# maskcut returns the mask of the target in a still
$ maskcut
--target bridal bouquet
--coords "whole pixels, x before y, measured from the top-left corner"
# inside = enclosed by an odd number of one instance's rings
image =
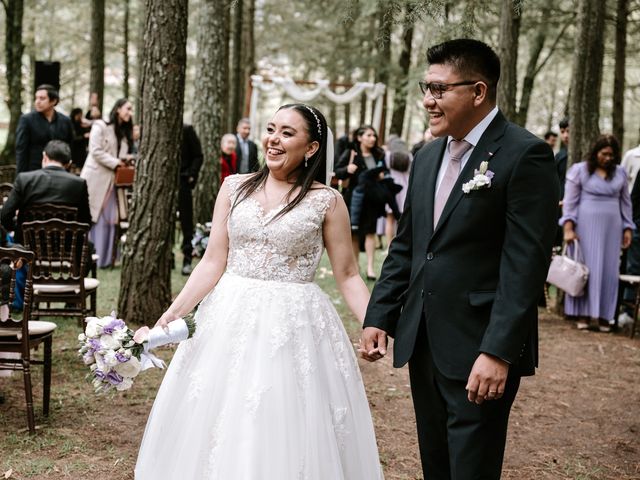
[[[195,330],[195,323],[193,318],[179,319],[169,323],[166,331],[160,327],[142,327],[135,332],[128,328],[123,320],[118,319],[113,312],[110,316],[100,317],[90,317],[86,319],[87,325],[84,333],[77,336],[80,343],[79,353],[85,364],[90,366],[92,381],[96,393],[105,393],[111,390],[123,391],[131,388],[134,378],[142,371],[152,367],[164,368],[164,362],[151,353],[151,349],[171,343],[177,343],[192,337]]]

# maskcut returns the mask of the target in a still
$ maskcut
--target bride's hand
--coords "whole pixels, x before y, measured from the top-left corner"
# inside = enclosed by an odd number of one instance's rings
[[[167,330],[168,326],[169,323],[180,318],[179,316],[169,311],[166,311],[158,320],[155,325],[155,326],[159,326],[164,329],[162,330]]]

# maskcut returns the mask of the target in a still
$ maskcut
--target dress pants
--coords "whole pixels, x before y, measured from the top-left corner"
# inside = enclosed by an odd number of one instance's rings
[[[192,191],[186,180],[181,179],[178,195],[178,205],[179,217],[182,233],[182,245],[181,249],[184,256],[183,264],[190,264],[192,259],[192,250],[193,252],[192,241],[194,228],[193,221],[193,208]]]
[[[508,377],[504,395],[500,400],[485,401],[481,406],[467,400],[466,381],[445,378],[436,368],[428,345],[424,315],[419,330],[413,355],[409,363],[410,377],[422,464],[425,480],[495,480],[500,478],[505,445],[509,412],[521,381],[519,376]]]

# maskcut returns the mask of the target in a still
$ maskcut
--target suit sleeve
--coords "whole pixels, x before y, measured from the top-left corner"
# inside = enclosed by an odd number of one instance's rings
[[[21,206],[22,194],[22,180],[21,175],[18,175],[14,183],[14,187],[6,201],[0,210],[0,221],[2,225],[8,232],[15,231],[16,226],[15,223],[15,219],[16,213]]]
[[[398,231],[390,245],[388,255],[383,265],[380,277],[373,290],[364,321],[363,327],[378,327],[394,337],[396,327],[410,282],[412,259],[412,210],[411,203],[415,165],[415,161],[411,170],[403,212],[398,223]]]
[[[499,269],[499,281],[489,323],[479,348],[480,352],[490,354],[513,364],[518,362],[528,338],[535,325],[530,319],[536,318],[537,302],[547,275],[556,228],[557,208],[559,196],[559,186],[551,150],[545,143],[537,142],[523,148],[523,154],[517,162],[507,186],[506,228]]]
[[[632,212],[634,223],[639,224],[640,222],[640,175],[637,175],[633,186],[631,194]]]
[[[78,221],[82,223],[88,223],[90,226],[92,223],[89,202],[88,188],[86,182],[87,181],[83,181],[83,186],[81,192],[81,197],[79,201],[78,216]]]
[[[28,124],[26,116],[22,115],[20,118],[16,131],[16,166],[17,174],[28,170],[29,160],[28,156],[29,132]]]

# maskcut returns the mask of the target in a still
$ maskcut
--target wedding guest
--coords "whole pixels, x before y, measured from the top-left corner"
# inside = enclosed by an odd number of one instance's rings
[[[362,125],[354,132],[350,148],[344,151],[335,169],[335,174],[337,178],[344,181],[348,179],[348,187],[343,187],[342,194],[350,212],[352,225],[352,245],[355,258],[358,259],[363,244],[367,260],[367,268],[366,275],[368,280],[376,280],[376,272],[374,268],[374,259],[376,235],[376,226],[379,215],[366,200],[366,194],[362,192],[364,198],[360,200],[362,207],[354,212],[352,201],[354,193],[359,184],[368,178],[362,176],[365,172],[375,170],[379,165],[379,161],[384,166],[384,150],[377,145],[378,137],[374,128],[369,125]],[[375,171],[375,176],[379,175],[381,171]]]
[[[591,321],[601,332],[609,332],[614,321],[618,292],[618,284],[620,249],[629,247],[635,227],[632,217],[632,209],[625,170],[620,166],[620,149],[617,139],[611,135],[603,135],[595,141],[586,160],[573,166],[568,170],[563,203],[563,215],[559,222],[564,230],[564,241],[571,243],[577,239],[586,265],[589,269],[589,278],[584,296],[576,297],[565,295],[565,314],[578,317],[577,329],[588,329]]]
[[[34,96],[34,110],[21,116],[16,131],[16,174],[41,168],[42,152],[48,141],[56,139],[71,144],[73,137],[73,127],[69,118],[54,109],[59,102],[59,93],[52,85],[44,84],[37,87]]]
[[[559,189],[550,147],[535,135],[508,121],[495,105],[501,64],[498,56],[488,45],[473,39],[455,39],[432,47],[427,51],[428,68],[425,80],[420,84],[431,130],[436,140],[420,149],[412,165],[405,209],[368,307],[359,352],[370,362],[381,358],[387,353],[387,336],[393,336],[394,367],[401,367],[408,362],[424,479],[500,479],[510,409],[519,387],[521,376],[532,375],[537,364],[537,299],[548,271]],[[484,170],[492,182],[486,183],[477,170]]]
[[[193,250],[192,243],[194,229],[193,220],[193,204],[192,189],[195,187],[203,161],[203,156],[201,144],[193,125],[184,124],[183,131],[181,153],[180,180],[178,198],[178,207],[179,217],[182,233],[182,243],[183,263],[181,274],[186,276],[192,272],[192,254]]]
[[[555,150],[557,142],[558,136],[559,135],[555,132],[550,130],[545,133],[543,139],[544,137],[545,142],[553,149],[551,150]]]
[[[90,128],[88,128],[84,125],[82,117],[82,109],[78,108],[74,108],[70,113],[70,117],[73,128],[73,137],[70,145],[71,149],[71,156],[72,166],[77,169],[81,170],[87,155],[88,143]]]
[[[116,194],[114,186],[115,170],[118,166],[125,166],[134,160],[134,156],[131,152],[132,138],[132,105],[127,99],[123,98],[117,101],[110,112],[108,121],[98,120],[94,122],[90,132],[89,145],[89,152],[80,176],[86,180],[88,187],[91,217],[94,224],[89,235],[99,257],[97,264],[101,269],[112,265],[114,257],[114,252],[116,225],[118,221],[118,212]]]
[[[220,160],[221,182],[230,175],[238,173],[237,162],[237,153],[236,149],[237,145],[237,140],[235,135],[231,134],[224,134],[221,140],[221,156]]]
[[[326,144],[331,140],[324,116],[315,108],[301,103],[281,107],[267,124],[266,165],[257,173],[226,177],[215,202],[210,239],[203,257],[173,303],[156,323],[163,328],[199,305],[196,315],[197,331],[192,338],[181,343],[165,375],[147,423],[135,470],[135,480],[213,479],[309,479],[382,480],[382,475],[369,407],[351,342],[331,301],[313,281],[325,245],[337,285],[357,319],[362,319],[369,294],[352,255],[348,213],[342,198],[326,185],[333,157]]]
[[[249,173],[258,171],[260,166],[258,158],[258,151],[257,146],[252,140],[248,139],[251,132],[251,126],[249,118],[241,118],[237,125],[236,132],[237,147],[236,145],[237,169],[237,173]]]

